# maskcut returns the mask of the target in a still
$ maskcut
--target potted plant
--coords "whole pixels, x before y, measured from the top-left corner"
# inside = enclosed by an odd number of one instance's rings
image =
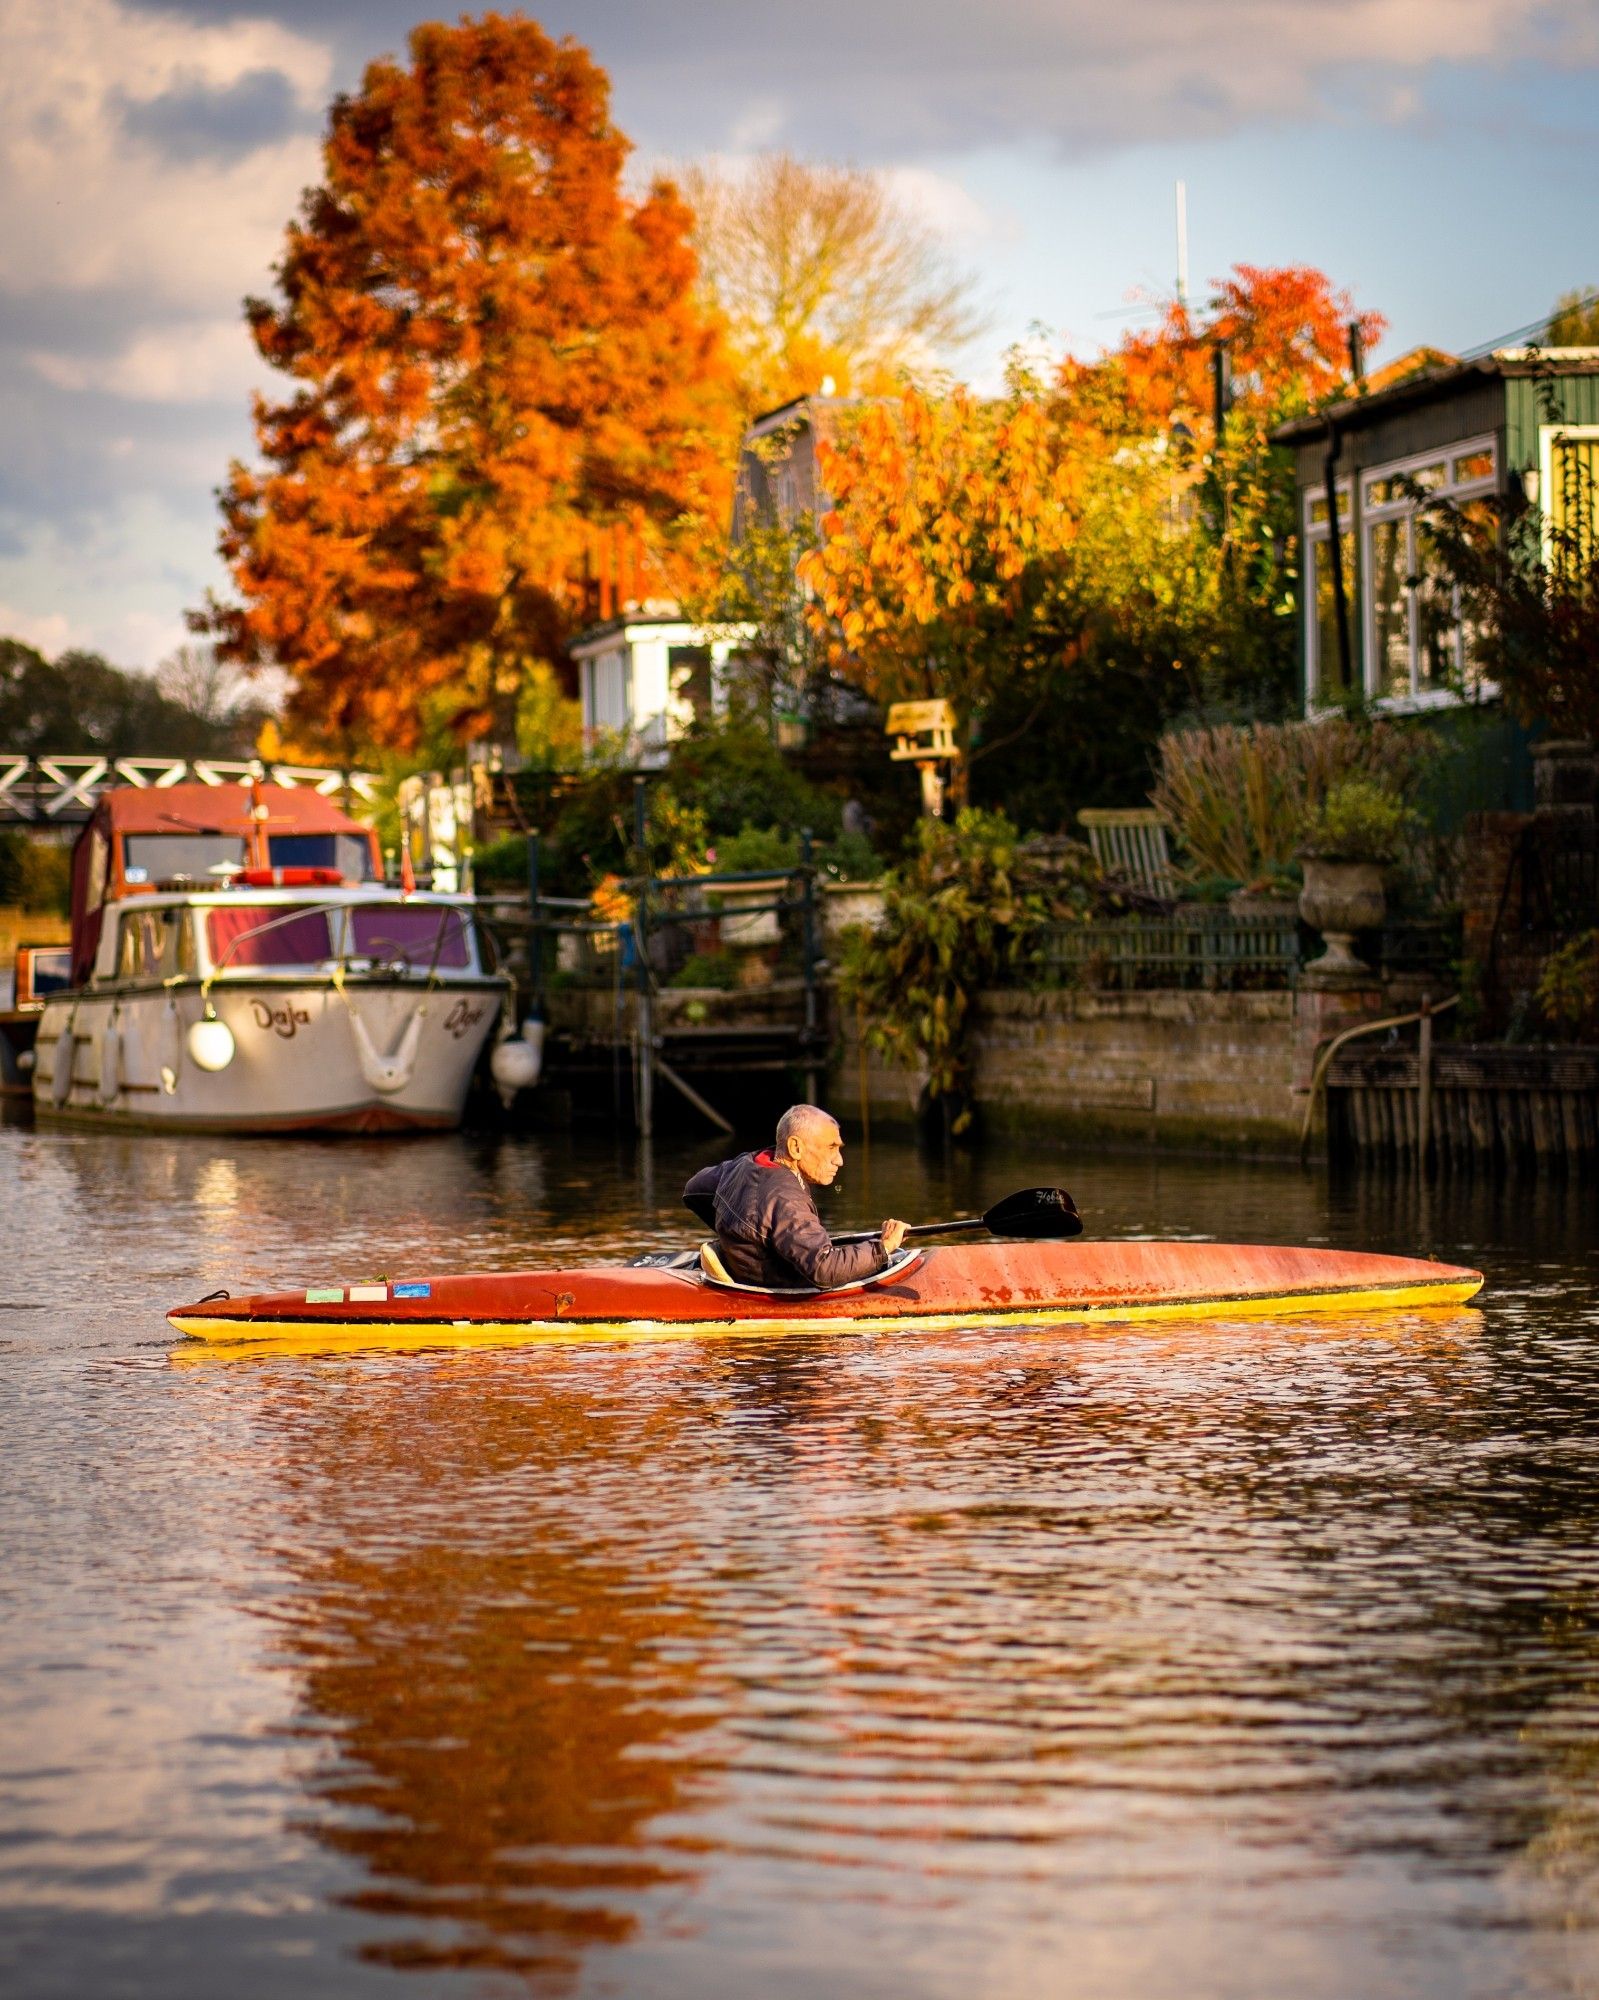
[[[1397,794],[1369,779],[1349,779],[1331,787],[1306,824],[1299,856],[1305,879],[1298,906],[1303,919],[1322,934],[1327,949],[1305,969],[1320,983],[1369,979],[1373,974],[1352,949],[1356,933],[1378,927],[1385,913],[1384,869],[1398,856],[1414,817]]]
[[[884,922],[883,863],[864,834],[846,830],[820,850],[821,867],[817,879],[823,937],[829,948],[835,947],[845,931],[860,926],[876,932]]]
[[[747,823],[734,835],[718,842],[712,851],[714,874],[766,877],[714,888],[714,903],[721,913],[720,934],[722,946],[737,950],[762,950],[779,944],[781,933],[779,914],[775,906],[788,889],[788,876],[799,861],[799,837],[776,828],[760,828]]]

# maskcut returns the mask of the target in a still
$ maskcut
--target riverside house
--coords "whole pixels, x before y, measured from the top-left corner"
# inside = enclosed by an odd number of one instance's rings
[[[1298,518],[1305,556],[1301,569],[1301,635],[1304,711],[1311,716],[1355,695],[1388,712],[1423,712],[1493,699],[1474,661],[1471,633],[1432,559],[1426,525],[1405,487],[1450,496],[1466,507],[1502,495],[1513,505],[1537,506],[1558,526],[1574,492],[1592,510],[1599,467],[1599,347],[1507,348],[1462,361],[1427,348],[1400,359],[1340,403],[1280,427],[1274,437],[1294,452]],[[1341,563],[1333,561],[1334,503]]]

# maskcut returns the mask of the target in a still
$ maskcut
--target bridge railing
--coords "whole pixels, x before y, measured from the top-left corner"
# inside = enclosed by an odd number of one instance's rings
[[[311,767],[251,760],[188,759],[156,757],[113,758],[89,754],[38,756],[0,753],[0,824],[78,824],[88,819],[104,789],[121,786],[160,790],[185,781],[216,785],[258,780],[338,798],[351,809],[375,805],[380,781],[375,773],[334,767]]]

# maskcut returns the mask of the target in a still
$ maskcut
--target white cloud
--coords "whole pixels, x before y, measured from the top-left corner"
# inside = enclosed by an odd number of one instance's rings
[[[102,393],[134,401],[163,403],[226,400],[238,402],[264,371],[241,318],[156,328],[139,335],[117,355],[104,359],[34,350],[26,357],[39,375],[56,387],[74,391]]]
[[[58,613],[37,615],[15,608],[9,603],[0,600],[0,636],[17,639],[35,648],[44,655],[52,657],[75,643],[72,629],[65,615]]]
[[[898,166],[885,170],[883,179],[904,208],[937,234],[954,244],[983,242],[997,233],[1013,238],[1019,231],[1015,216],[996,217],[953,175],[918,166]]]
[[[290,107],[309,118],[326,100],[332,56],[323,44],[262,19],[202,25],[174,14],[138,12],[113,0],[0,0],[0,187],[0,270],[12,294],[49,289],[83,293],[114,287],[184,310],[236,304],[243,291],[262,288],[302,186],[316,177],[316,139],[296,131],[227,156],[172,157],[152,138],[129,131],[129,111],[232,88],[264,76],[278,82]]]
[[[1281,125],[1340,113],[1353,87],[1365,115],[1411,115],[1390,87],[1445,69],[1510,67],[1530,60],[1574,66],[1599,61],[1599,15],[1591,0],[1203,0],[1142,0],[1118,6],[1099,0],[987,0],[978,19],[967,0],[919,0],[910,33],[903,8],[883,0],[814,0],[804,9],[765,7],[746,33],[729,33],[726,0],[680,0],[671,9],[641,10],[635,0],[587,0],[581,30],[599,52],[627,50],[618,83],[659,146],[701,151],[720,142],[735,151],[771,141],[759,128],[776,78],[803,77],[786,106],[782,139],[797,150],[883,161],[1043,138],[1075,156],[1143,143],[1225,136],[1262,122]]]
[[[745,153],[775,146],[782,135],[788,116],[786,108],[779,100],[769,97],[762,97],[746,102],[731,126],[729,135],[730,149],[736,153]]]
[[[66,645],[92,647],[123,668],[150,668],[187,638],[184,610],[199,603],[207,586],[220,581],[209,545],[213,537],[205,504],[180,509],[153,492],[131,496],[93,518],[79,518],[69,526],[47,521],[32,522],[20,536],[21,545],[0,558],[0,633],[15,633],[51,653]]]

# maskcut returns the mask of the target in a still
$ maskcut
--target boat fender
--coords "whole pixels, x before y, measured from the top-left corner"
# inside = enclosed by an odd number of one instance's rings
[[[72,1088],[75,1059],[75,1038],[73,1026],[70,1022],[62,1030],[55,1042],[51,1088],[52,1102],[58,1106],[66,1104]]]
[[[212,1014],[192,1024],[186,1038],[189,1055],[199,1068],[210,1073],[218,1073],[230,1066],[236,1051],[235,1038],[226,1024]]]
[[[507,1037],[496,1044],[490,1059],[491,1075],[503,1105],[508,1109],[518,1092],[536,1086],[541,1072],[544,1022],[530,1019],[524,1023],[521,1037]]]
[[[183,1056],[184,1040],[181,1019],[175,1001],[169,999],[164,1013],[162,1025],[162,1046],[164,1058],[159,1067],[161,1087],[166,1096],[175,1094]]]
[[[111,1107],[121,1093],[122,1049],[122,1036],[114,1020],[107,1025],[101,1041],[99,1063],[98,1098],[102,1106]]]
[[[382,1094],[391,1094],[407,1088],[413,1076],[420,1040],[422,1024],[427,1011],[425,1004],[417,1007],[406,1027],[395,1050],[385,1057],[378,1051],[364,1022],[346,995],[360,1068],[369,1087]]]

